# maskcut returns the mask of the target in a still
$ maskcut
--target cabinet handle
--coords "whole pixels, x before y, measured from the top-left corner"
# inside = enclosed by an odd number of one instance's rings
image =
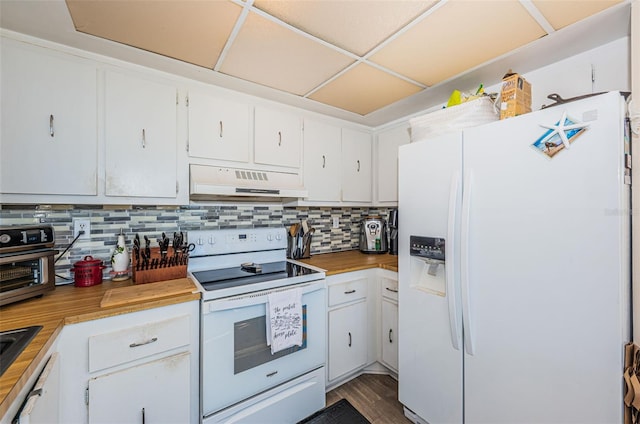
[[[348,334],[349,339],[348,346],[351,347],[352,345],[352,336],[350,331]]]
[[[360,162],[361,161],[357,160],[357,172],[360,172]]]
[[[222,138],[223,136],[223,122],[221,121],[219,121],[219,137]]]
[[[399,291],[397,289],[393,289],[388,287],[385,287],[385,289],[391,292],[396,293]]]
[[[282,140],[282,136],[281,131],[278,131],[278,138],[279,136],[278,146],[281,146]]]
[[[266,374],[266,377],[271,377],[277,374],[278,372],[279,371],[276,371]]]
[[[142,424],[145,424],[145,408],[142,408]]]
[[[50,132],[50,136],[53,137],[54,137],[55,133],[54,132],[54,117],[51,113],[49,120]]]
[[[353,290],[345,291],[344,294],[352,294],[356,292],[356,290],[355,289],[351,289]]]
[[[156,342],[158,339],[157,337],[153,337],[153,338],[143,342],[137,343],[132,343],[129,345],[131,349],[132,348],[133,348],[149,344]]]
[[[322,155],[322,167],[324,170],[326,163],[326,159],[325,155]]]
[[[142,129],[142,147],[143,149],[146,148],[146,133],[145,129]]]
[[[392,334],[392,329],[389,329],[389,333],[388,335],[389,339],[389,343],[393,343]]]

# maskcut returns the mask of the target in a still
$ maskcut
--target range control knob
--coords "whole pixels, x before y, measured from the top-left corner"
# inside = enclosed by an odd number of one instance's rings
[[[282,239],[282,235],[279,233],[277,233],[275,237],[278,241]]]
[[[273,236],[270,234],[267,235],[267,240],[270,241],[274,240],[273,239]]]
[[[203,239],[200,236],[197,241],[198,246],[199,245],[203,245],[204,243]]]
[[[211,245],[215,244],[216,240],[215,242],[215,237],[211,236],[210,238],[209,236],[208,243]]]
[[[0,243],[7,243],[11,240],[11,236],[8,234],[0,234]]]

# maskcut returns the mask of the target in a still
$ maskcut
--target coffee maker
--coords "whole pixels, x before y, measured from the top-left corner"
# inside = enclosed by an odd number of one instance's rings
[[[361,222],[359,243],[360,251],[364,253],[375,253],[380,254],[387,253],[388,247],[386,222],[381,216],[365,216]]]
[[[389,224],[389,254],[394,255],[398,254],[398,209],[391,209],[389,213],[388,226]]]

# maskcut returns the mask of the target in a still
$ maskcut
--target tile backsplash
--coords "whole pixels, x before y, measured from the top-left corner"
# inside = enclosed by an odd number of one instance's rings
[[[56,264],[57,284],[71,283],[73,276],[70,270],[72,264],[88,255],[104,261],[107,266],[121,229],[130,248],[135,233],[156,240],[164,232],[169,235],[179,231],[187,233],[191,230],[210,229],[272,227],[288,226],[305,218],[315,230],[311,246],[311,255],[337,251],[358,249],[360,220],[366,215],[388,216],[389,210],[384,208],[286,207],[279,205],[236,204],[238,205],[161,207],[157,206],[148,207],[80,206],[2,205],[0,209],[0,225],[31,224],[47,223],[53,226],[56,234],[55,247],[61,254],[73,240],[73,218],[90,219],[91,230],[89,239],[78,239]],[[104,272],[104,279],[109,279],[111,270],[108,266]],[[333,218],[338,218],[340,228],[333,228]]]

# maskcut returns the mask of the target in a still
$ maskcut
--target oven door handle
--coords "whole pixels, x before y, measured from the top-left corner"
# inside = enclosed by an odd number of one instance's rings
[[[268,302],[268,294],[273,291],[282,289],[282,287],[274,289],[228,297],[229,298],[217,299],[204,302],[202,312],[204,314],[244,307],[265,304]],[[326,284],[325,280],[319,280],[306,284],[299,285],[302,287],[303,304],[305,303],[304,296],[317,291],[326,289]],[[290,286],[292,288],[298,286]]]

